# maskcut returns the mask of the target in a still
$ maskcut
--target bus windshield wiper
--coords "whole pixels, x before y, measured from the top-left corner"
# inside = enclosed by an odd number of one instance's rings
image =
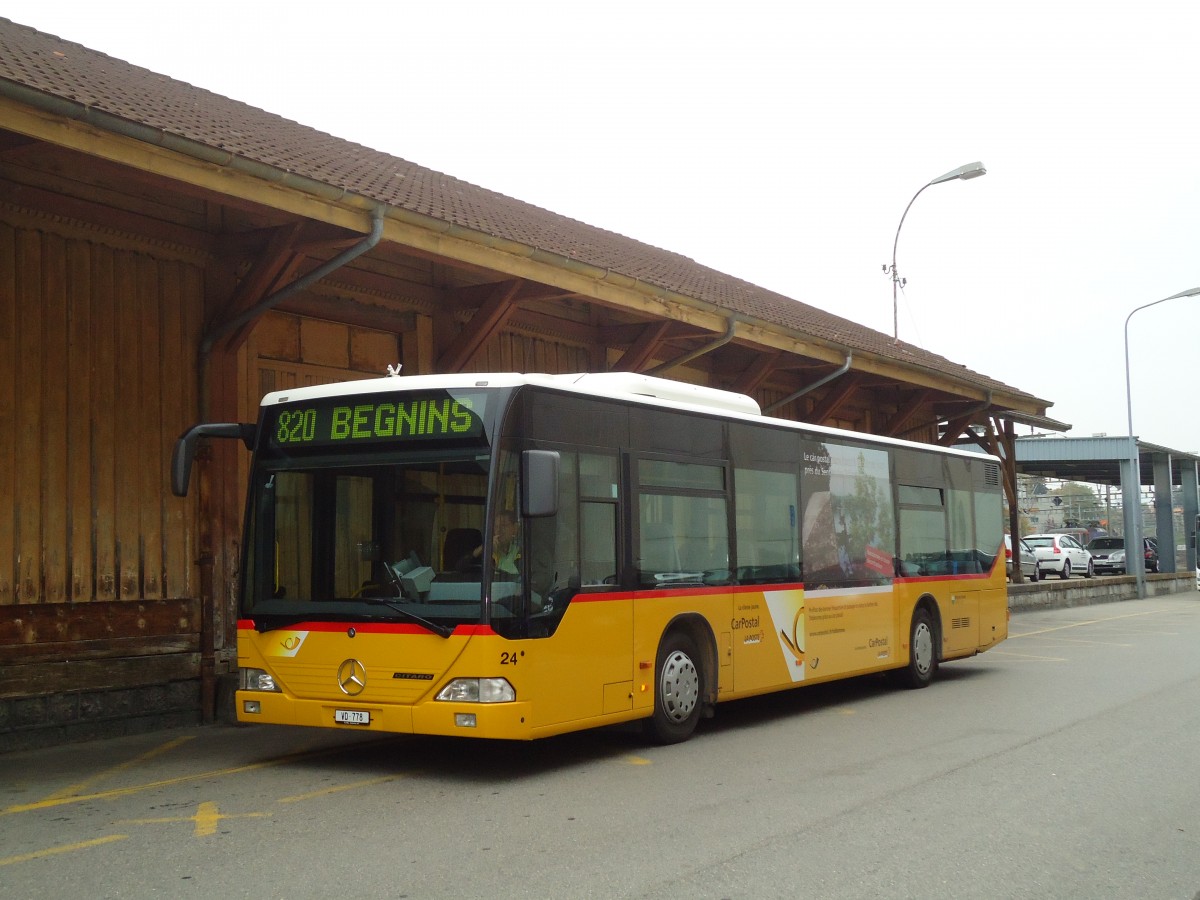
[[[429,620],[412,612],[385,598],[363,598],[363,602],[372,605],[383,605],[391,609],[406,619],[422,626],[444,638],[448,638],[453,632],[453,628],[436,624]]]

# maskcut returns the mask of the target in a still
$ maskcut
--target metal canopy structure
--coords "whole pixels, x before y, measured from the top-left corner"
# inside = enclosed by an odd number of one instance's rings
[[[1018,471],[1023,474],[1101,484],[1119,485],[1121,481],[1120,467],[1130,456],[1129,437],[1064,437],[1048,436],[1017,437],[1016,443]],[[1137,441],[1141,484],[1152,484],[1154,459],[1165,456],[1170,459],[1173,484],[1179,485],[1185,469],[1193,472],[1200,456],[1138,440]]]
[[[1037,436],[1017,438],[1014,444],[1017,473],[1058,479],[1121,486],[1124,534],[1135,534],[1132,511],[1140,509],[1142,486],[1152,486],[1157,538],[1161,547],[1168,549],[1159,557],[1163,572],[1176,572],[1175,548],[1185,537],[1187,567],[1196,568],[1196,537],[1193,530],[1200,507],[1197,473],[1200,455],[1145,442],[1134,436],[1067,437]],[[1175,534],[1173,487],[1181,488],[1184,535]],[[1139,597],[1144,595],[1144,565],[1139,553],[1129,556],[1131,573],[1138,578]],[[1131,471],[1136,448],[1137,473]]]

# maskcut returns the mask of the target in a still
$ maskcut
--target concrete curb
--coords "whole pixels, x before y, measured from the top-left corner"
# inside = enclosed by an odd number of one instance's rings
[[[1063,581],[1052,577],[1035,583],[1008,585],[1009,607],[1012,612],[1019,612],[1083,606],[1137,599],[1136,579],[1132,576],[1096,576],[1091,579],[1073,578]],[[1147,574],[1146,579],[1146,597],[1195,591],[1195,574]]]

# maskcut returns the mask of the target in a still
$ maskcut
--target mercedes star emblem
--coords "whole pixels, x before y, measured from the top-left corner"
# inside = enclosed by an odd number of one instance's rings
[[[339,668],[337,675],[338,685],[343,692],[350,696],[356,696],[364,690],[366,683],[366,673],[365,668],[359,660],[352,658],[343,662]]]

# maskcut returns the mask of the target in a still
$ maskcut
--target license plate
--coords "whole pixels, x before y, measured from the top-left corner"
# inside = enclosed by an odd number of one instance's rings
[[[370,722],[370,715],[369,711],[361,710],[351,710],[337,709],[335,712],[335,722],[340,724],[361,725],[368,725]]]

